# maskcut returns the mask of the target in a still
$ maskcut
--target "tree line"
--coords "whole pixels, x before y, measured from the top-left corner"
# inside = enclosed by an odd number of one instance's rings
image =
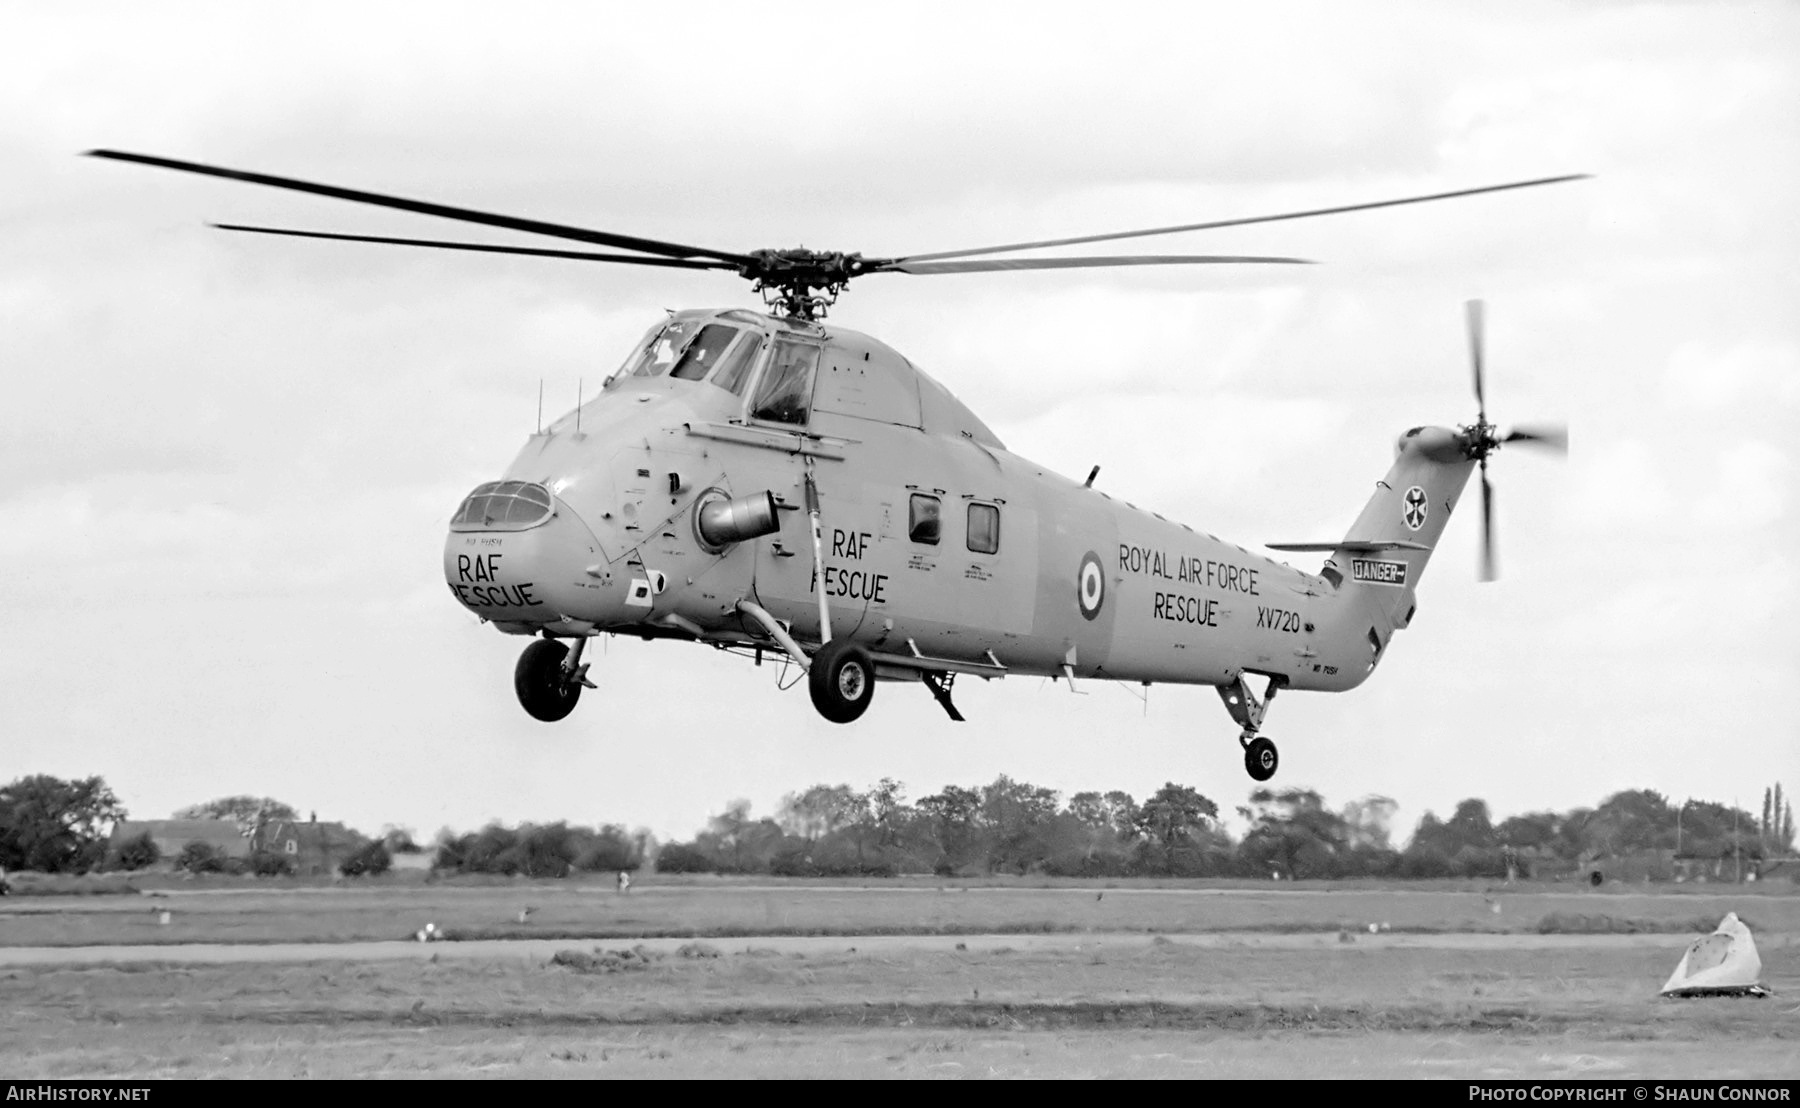
[[[1235,837],[1228,831],[1216,802],[1189,786],[1170,782],[1141,802],[1125,792],[1079,792],[1070,796],[1003,776],[984,786],[955,786],[907,804],[901,784],[888,778],[866,790],[823,784],[784,797],[774,817],[752,818],[748,801],[733,801],[690,841],[663,844],[655,859],[659,872],[751,873],[793,876],[1028,873],[1080,877],[1138,876],[1335,878],[1354,877],[1527,877],[1565,873],[1595,860],[1658,852],[1690,861],[1741,858],[1755,862],[1794,851],[1792,810],[1775,785],[1765,798],[1763,818],[1715,802],[1690,800],[1677,806],[1652,789],[1616,792],[1594,808],[1526,813],[1495,822],[1481,798],[1462,800],[1447,819],[1427,811],[1402,848],[1392,841],[1393,798],[1371,795],[1334,808],[1314,789],[1258,787],[1235,812],[1247,830]]]
[[[1689,860],[1740,858],[1753,862],[1793,854],[1795,829],[1791,805],[1777,784],[1765,791],[1761,816],[1707,800],[1675,803],[1644,788],[1615,793],[1593,808],[1525,813],[1495,823],[1484,800],[1467,798],[1445,819],[1427,811],[1402,847],[1391,838],[1396,801],[1371,795],[1334,808],[1314,790],[1257,788],[1235,811],[1246,831],[1230,834],[1216,802],[1189,786],[1169,782],[1141,802],[1125,791],[1061,793],[1002,775],[984,786],[956,786],[908,803],[901,783],[886,778],[866,789],[820,784],[784,797],[773,817],[754,818],[748,801],[733,801],[690,840],[659,844],[647,832],[556,823],[487,826],[474,832],[441,831],[434,845],[434,871],[550,877],[655,867],[660,872],[818,876],[1031,873],[1059,876],[1456,877],[1550,876],[1601,859],[1656,852]],[[127,812],[100,776],[66,781],[36,774],[0,787],[0,869],[71,873],[143,867],[165,859],[147,835],[112,843],[112,830]],[[298,820],[297,810],[272,798],[237,795],[183,808],[175,818],[229,820],[248,828],[268,820]],[[337,868],[350,876],[384,873],[396,854],[421,852],[409,831],[390,827],[377,836],[357,836]],[[193,872],[291,873],[279,856],[230,858],[205,843],[191,843],[172,862]]]

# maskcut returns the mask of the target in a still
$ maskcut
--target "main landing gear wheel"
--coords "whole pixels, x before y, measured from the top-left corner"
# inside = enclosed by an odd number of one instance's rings
[[[572,712],[580,696],[582,685],[571,678],[564,665],[569,650],[562,643],[549,639],[538,639],[526,648],[520,658],[515,671],[515,689],[520,702],[528,714],[541,721],[554,722],[562,720]]]
[[[809,673],[809,689],[813,703],[823,718],[839,724],[853,722],[864,713],[872,700],[874,685],[874,664],[868,652],[850,641],[840,639],[825,644],[813,657]]]
[[[1278,767],[1279,759],[1277,749],[1270,739],[1258,736],[1247,743],[1244,750],[1245,766],[1250,777],[1259,782],[1266,781],[1273,777]]]

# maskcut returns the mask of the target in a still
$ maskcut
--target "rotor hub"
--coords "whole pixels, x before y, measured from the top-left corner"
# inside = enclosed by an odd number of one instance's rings
[[[765,249],[749,252],[747,263],[739,268],[740,275],[753,281],[755,290],[763,295],[765,302],[789,317],[810,321],[820,319],[852,279],[869,271],[870,266],[860,253],[815,251],[802,248]]]
[[[1499,448],[1503,441],[1497,426],[1487,421],[1484,416],[1480,416],[1475,424],[1458,426],[1464,455],[1472,460],[1485,462],[1486,458]]]

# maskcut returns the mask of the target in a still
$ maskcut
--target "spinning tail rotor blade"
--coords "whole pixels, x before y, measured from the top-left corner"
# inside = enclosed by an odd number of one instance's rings
[[[473,252],[558,258],[664,267],[736,271],[737,266],[729,262],[536,248],[323,232],[233,224],[211,224],[216,229],[238,232],[339,241],[363,242]]]
[[[1483,361],[1484,333],[1484,306],[1482,300],[1471,300],[1466,303],[1466,314],[1473,374],[1474,390],[1478,403],[1478,419],[1485,422],[1484,371]]]
[[[1506,443],[1519,443],[1548,449],[1561,454],[1568,453],[1568,430],[1566,426],[1558,424],[1517,426],[1499,441]]]
[[[87,151],[90,156],[245,182],[443,218],[681,259],[710,258],[742,265],[751,260],[745,255],[614,233],[449,206],[293,179],[165,158],[105,149]]]
[[[1492,582],[1498,577],[1495,562],[1493,518],[1493,491],[1487,475],[1487,465],[1485,457],[1481,462],[1482,541],[1480,580],[1484,582]]]

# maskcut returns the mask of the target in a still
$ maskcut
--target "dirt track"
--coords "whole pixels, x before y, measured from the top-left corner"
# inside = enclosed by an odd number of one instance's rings
[[[1664,948],[1676,959],[1691,939],[1682,935],[1656,934],[1605,935],[1322,933],[1205,932],[1154,936],[1139,933],[934,936],[750,936],[711,940],[710,945],[727,952],[751,948],[783,954],[938,952],[965,949],[973,953],[1013,951],[1082,953],[1126,952],[1169,943],[1197,949],[1260,951],[1326,950],[1351,945],[1370,950],[1553,951]],[[422,943],[418,942],[187,944],[0,948],[0,967],[129,964],[217,964],[412,961],[545,961],[562,949],[642,947],[667,955],[696,940],[676,938],[613,938],[601,940],[487,940]]]

